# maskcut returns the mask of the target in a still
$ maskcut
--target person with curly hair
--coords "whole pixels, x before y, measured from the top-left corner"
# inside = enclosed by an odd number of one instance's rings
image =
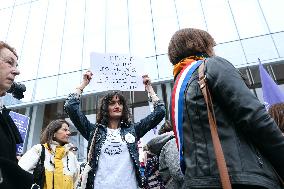
[[[159,99],[152,88],[150,79],[147,74],[143,76],[143,81],[146,90],[152,99],[154,106],[154,111],[145,118],[136,123],[132,123],[130,119],[130,114],[126,98],[118,91],[108,93],[101,99],[98,111],[96,123],[91,123],[83,113],[80,108],[80,97],[83,90],[89,83],[93,75],[91,71],[87,71],[83,76],[83,80],[79,87],[77,87],[75,93],[70,94],[65,103],[65,110],[76,127],[86,140],[88,140],[88,151],[93,150],[93,151],[90,163],[92,168],[88,175],[86,189],[101,188],[124,189],[132,189],[142,187],[142,178],[140,172],[140,167],[137,141],[149,131],[155,127],[161,122],[165,115],[165,106]],[[95,144],[91,146],[93,137]],[[94,145],[93,149],[89,148]]]
[[[171,118],[178,146],[180,159],[181,168],[185,175],[184,180],[183,188],[222,188],[220,180],[220,173],[217,164],[208,117],[207,105],[199,84],[204,80],[199,80],[199,66],[204,65],[204,79],[207,85],[212,98],[212,106],[214,108],[209,110],[215,115],[217,126],[217,130],[222,148],[231,184],[233,189],[244,188],[257,188],[278,189],[282,188],[278,178],[275,172],[277,171],[280,177],[284,180],[284,137],[274,121],[269,115],[264,106],[255,95],[251,92],[237,69],[227,60],[221,57],[216,56],[214,51],[215,41],[211,35],[206,31],[194,28],[186,28],[177,31],[172,37],[169,43],[168,50],[169,59],[173,66],[174,84],[172,95]]]
[[[284,132],[284,101],[283,103],[279,103],[271,105],[268,110],[268,111],[270,115],[275,121],[278,126],[282,132],[283,134]]]

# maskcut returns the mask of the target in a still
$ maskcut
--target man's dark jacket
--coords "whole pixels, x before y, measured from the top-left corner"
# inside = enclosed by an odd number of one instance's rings
[[[8,159],[12,161],[17,162],[16,155],[16,144],[24,143],[19,132],[14,122],[10,116],[9,114],[10,110],[4,107],[2,110],[2,112],[0,114],[0,157],[2,157]]]
[[[29,189],[33,183],[33,179],[32,174],[25,171],[18,166],[16,156],[16,144],[19,144],[23,142],[20,134],[14,122],[10,116],[9,113],[10,110],[4,107],[0,115],[0,189]]]
[[[271,189],[279,189],[279,184],[278,179],[272,167],[277,171],[280,176],[284,179],[284,137],[274,121],[270,117],[264,107],[249,89],[246,85],[237,69],[225,59],[218,57],[207,58],[205,70],[209,88],[213,99],[213,105],[217,122],[218,132],[228,168],[229,173],[232,184],[256,185],[265,187]],[[196,70],[189,81],[184,95],[183,120],[183,136],[184,142],[183,149],[186,167],[184,188],[197,188],[220,187],[219,171],[217,167],[209,125],[206,105],[198,83],[198,70]]]

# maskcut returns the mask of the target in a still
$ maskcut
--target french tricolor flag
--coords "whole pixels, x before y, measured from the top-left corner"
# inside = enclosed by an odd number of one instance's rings
[[[183,144],[183,130],[182,126],[183,120],[183,108],[185,100],[184,99],[184,95],[187,84],[191,77],[193,73],[199,66],[204,60],[200,60],[192,63],[183,68],[177,78],[173,89],[171,99],[172,105],[171,112],[171,116],[173,127],[174,132],[176,139],[177,145],[179,152],[180,160],[180,164],[182,172],[184,173],[185,169],[185,163],[183,157],[183,148],[182,150]]]

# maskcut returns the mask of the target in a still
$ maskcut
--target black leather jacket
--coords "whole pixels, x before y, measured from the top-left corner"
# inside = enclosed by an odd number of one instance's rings
[[[10,110],[5,107],[4,107],[1,113],[0,114],[0,157],[7,159],[16,163],[17,163],[16,154],[16,144],[24,143],[23,142],[23,141],[20,134],[18,129],[13,120],[9,114]]]
[[[213,99],[213,105],[217,122],[218,131],[228,169],[232,184],[242,184],[262,186],[271,189],[279,189],[279,183],[272,166],[277,170],[279,175],[284,179],[284,137],[274,121],[270,117],[264,107],[245,84],[238,71],[233,65],[223,58],[217,57],[207,58],[205,71],[210,92]],[[184,96],[185,104],[183,109],[184,113],[183,125],[184,141],[183,149],[186,167],[184,188],[195,188],[220,187],[219,174],[216,161],[210,131],[206,105],[198,83],[198,71],[196,70],[193,75],[188,84]]]
[[[96,173],[98,166],[98,162],[100,154],[101,148],[105,141],[107,132],[106,126],[101,124],[92,124],[80,110],[80,99],[74,94],[70,94],[65,103],[64,107],[71,120],[75,126],[86,140],[88,140],[88,151],[90,146],[93,135],[95,130],[98,126],[98,131],[96,135],[95,144],[95,148],[92,160],[92,169],[89,173],[87,185],[87,189],[94,189],[94,174]],[[123,123],[120,125],[121,129],[121,136],[124,141],[124,139],[126,134],[128,133],[132,134],[135,138],[135,142],[131,143],[127,142],[127,146],[132,160],[135,166],[136,177],[140,188],[142,185],[142,180],[139,167],[140,166],[139,159],[138,147],[137,143],[141,137],[142,137],[149,131],[159,124],[165,116],[165,108],[164,103],[160,102],[154,104],[154,111],[149,115],[145,118],[136,123],[127,125]]]

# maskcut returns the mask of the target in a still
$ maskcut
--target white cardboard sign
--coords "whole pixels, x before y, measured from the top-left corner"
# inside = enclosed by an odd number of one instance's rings
[[[143,67],[144,59],[140,58],[136,58],[128,55],[118,54],[104,54],[92,52],[90,56],[91,64],[91,70],[93,74],[93,79],[91,80],[91,84],[97,92],[98,91],[118,90],[123,91],[144,91],[145,89],[142,77],[145,73]]]

